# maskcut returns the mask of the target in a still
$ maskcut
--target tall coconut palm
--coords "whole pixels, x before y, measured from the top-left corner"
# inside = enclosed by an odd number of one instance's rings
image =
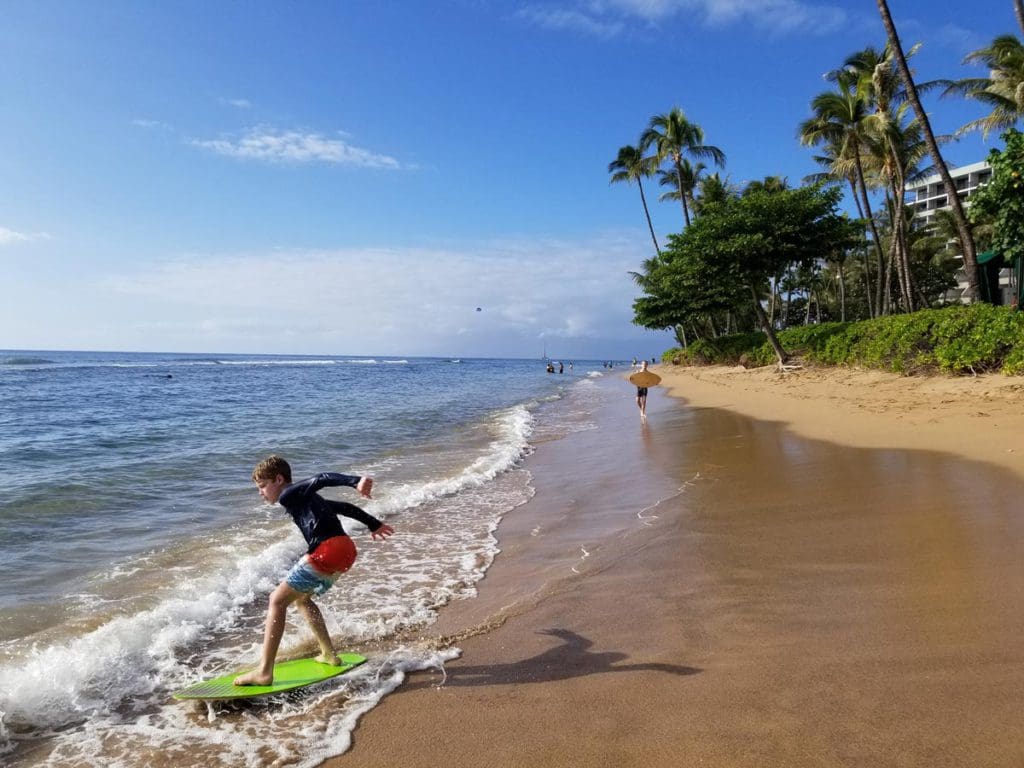
[[[800,141],[807,146],[834,144],[838,150],[838,156],[852,163],[862,209],[871,231],[880,274],[884,258],[881,248],[881,241],[867,193],[867,185],[862,158],[868,141],[869,127],[867,121],[868,111],[865,99],[857,92],[855,75],[841,71],[837,76],[838,90],[825,92],[815,97],[811,104],[814,116],[801,124],[798,133]],[[875,312],[880,308],[876,302]]]
[[[896,69],[892,47],[887,44],[882,52],[869,46],[848,58],[843,69],[856,77],[858,92],[865,98],[873,112],[867,119],[868,127],[873,138],[868,145],[878,172],[887,183],[887,195],[891,208],[889,218],[893,228],[890,239],[890,253],[886,268],[895,263],[902,302],[908,312],[914,310],[914,293],[906,238],[905,195],[904,190],[908,175],[912,175],[927,150],[920,140],[920,130],[916,121],[906,121],[906,92]],[[911,57],[918,50],[916,46],[906,53]],[[885,284],[887,292],[889,284],[887,279]]]
[[[957,133],[980,130],[986,138],[990,132],[1005,130],[1014,126],[1024,114],[1024,44],[1012,34],[996,37],[990,45],[972,52],[965,57],[964,63],[980,63],[988,69],[990,76],[981,78],[967,78],[956,81],[937,81],[946,86],[943,96],[956,95],[979,102],[992,109],[990,114],[963,126]]]
[[[1020,27],[1024,34],[1024,0],[1014,0],[1015,13]]]
[[[651,220],[642,184],[642,178],[652,176],[654,168],[650,158],[644,158],[641,150],[631,145],[627,145],[620,148],[616,159],[609,164],[608,170],[612,175],[609,183],[624,182],[628,184],[635,181],[638,186],[646,219],[654,246],[657,254],[661,253]]]
[[[725,164],[725,154],[718,148],[704,143],[704,131],[698,124],[689,121],[680,107],[674,107],[669,113],[652,116],[648,127],[641,136],[641,150],[646,150],[653,147],[658,163],[669,160],[676,172],[685,225],[689,225],[690,217],[684,185],[683,159],[687,154],[695,159],[709,159],[722,168]]]
[[[694,193],[707,167],[704,163],[691,164],[690,160],[683,158],[679,172],[675,169],[659,169],[657,173],[659,185],[672,188],[659,195],[659,201],[671,200],[676,201],[684,198],[690,210],[693,211]]]
[[[909,312],[914,308],[914,297],[918,292],[914,290],[909,250],[907,246],[908,217],[904,215],[906,183],[921,178],[920,163],[928,154],[917,119],[906,119],[909,112],[905,89],[896,68],[892,47],[887,44],[882,51],[868,47],[848,57],[840,71],[851,73],[856,79],[857,89],[873,111],[867,120],[871,140],[868,145],[873,168],[887,184],[887,197],[890,204],[889,219],[895,228],[890,239],[890,254],[887,267],[894,263],[897,270],[902,301]],[[915,46],[906,53],[907,59],[915,54],[920,46]]]
[[[887,45],[883,52],[870,46],[849,56],[840,69],[829,74],[827,78],[855,91],[864,102],[868,114],[864,117],[865,126],[863,148],[867,156],[863,159],[882,180],[888,183],[887,200],[895,200],[898,207],[902,209],[904,183],[892,135],[899,127],[902,119],[897,114],[897,105],[902,102],[902,86],[894,68],[890,49]],[[907,274],[905,254],[898,252],[897,244],[902,242],[902,237],[894,236],[890,238],[890,253],[885,265],[885,274],[880,273],[876,286],[877,291],[875,306],[884,307],[883,314],[888,311],[889,280],[887,274],[896,260],[901,292],[907,311],[911,311],[912,293],[903,277]],[[890,217],[890,221],[902,222],[902,216]],[[886,300],[882,304],[883,286]]]
[[[887,0],[876,0],[879,10],[896,63],[906,91],[906,95],[921,125],[925,142],[932,157],[933,162],[943,181],[964,249],[963,256],[967,287],[965,294],[969,301],[976,301],[979,295],[977,267],[975,247],[968,223],[957,189],[941,154],[927,115],[922,105],[889,9]]]
[[[841,137],[835,137],[824,142],[823,153],[812,158],[825,171],[805,176],[802,180],[804,184],[821,183],[841,183],[845,181],[849,186],[859,219],[866,220],[860,197],[856,171],[853,159],[848,154],[844,156],[844,145]],[[869,317],[875,317],[875,304],[871,278],[870,255],[871,251],[866,247],[857,250],[863,261],[863,277],[865,285],[865,299]],[[845,300],[843,304],[843,315],[845,318]]]
[[[834,140],[824,142],[821,155],[816,155],[811,159],[825,170],[820,172],[806,175],[802,179],[802,184],[839,184],[845,182],[849,187],[859,218],[863,219],[864,215],[857,188],[857,182],[852,160],[842,156],[842,146],[840,142]]]

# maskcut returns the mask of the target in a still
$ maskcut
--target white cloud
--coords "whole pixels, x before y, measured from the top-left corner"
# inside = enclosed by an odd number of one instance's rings
[[[0,227],[0,247],[27,242],[50,239],[50,235],[46,233],[22,233],[2,227]]]
[[[132,125],[149,130],[170,130],[171,126],[168,124],[158,120],[146,119],[132,119]]]
[[[590,15],[579,10],[567,8],[552,8],[536,6],[530,6],[519,10],[518,16],[543,28],[555,30],[569,30],[597,37],[607,38],[614,37],[622,31],[624,25],[618,21],[607,22],[594,15]]]
[[[220,103],[227,106],[231,106],[240,109],[249,109],[252,105],[250,101],[246,99],[240,98],[229,99],[225,98],[221,98]]]
[[[454,248],[380,248],[277,252],[233,255],[195,255],[102,280],[93,288],[114,306],[140,308],[131,322],[147,334],[146,348],[329,351],[357,354],[482,354],[531,356],[540,353],[544,338],[553,354],[566,354],[609,339],[643,338],[648,334],[632,325],[631,305],[637,291],[627,272],[637,268],[645,254],[638,236],[622,237],[612,235],[586,242],[508,240]]]
[[[840,28],[847,19],[847,13],[838,6],[808,0],[578,0],[543,6],[530,6],[519,15],[545,28],[571,29],[601,37],[610,37],[627,28],[627,22],[640,22],[653,25],[686,15],[687,20],[695,16],[698,22],[707,26],[723,26],[737,24],[747,24],[771,33],[828,33]]]
[[[371,168],[397,169],[403,166],[394,158],[352,145],[340,138],[331,139],[316,133],[305,133],[294,130],[282,131],[262,127],[252,129],[239,139],[226,138],[207,140],[191,140],[192,144],[219,154],[240,159],[264,161],[274,163],[326,163]]]

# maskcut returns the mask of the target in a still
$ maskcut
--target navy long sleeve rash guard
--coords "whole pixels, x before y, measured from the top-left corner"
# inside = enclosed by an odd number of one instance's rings
[[[324,499],[316,492],[325,487],[343,486],[356,487],[362,478],[338,473],[322,473],[305,480],[288,486],[281,492],[278,501],[287,511],[301,531],[308,545],[307,553],[311,553],[323,542],[332,537],[347,535],[338,517],[342,516],[354,519],[364,524],[373,532],[379,529],[383,523],[356,506],[345,502]]]

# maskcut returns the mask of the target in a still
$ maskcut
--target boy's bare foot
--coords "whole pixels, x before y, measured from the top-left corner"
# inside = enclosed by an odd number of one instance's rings
[[[251,672],[238,677],[232,682],[236,686],[251,686],[249,685],[264,686],[271,685],[273,681],[273,673],[264,675],[259,673],[257,669]]]
[[[314,658],[316,662],[332,666],[340,666],[343,664],[337,654],[332,652],[331,654],[324,654],[322,653]]]

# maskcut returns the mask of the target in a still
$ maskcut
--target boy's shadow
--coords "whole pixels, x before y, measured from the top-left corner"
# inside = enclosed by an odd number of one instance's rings
[[[618,652],[593,653],[588,650],[594,643],[587,638],[568,629],[549,629],[539,632],[561,639],[562,644],[527,659],[507,664],[481,665],[454,665],[446,669],[446,679],[443,686],[475,686],[547,682],[612,672],[627,672],[656,671],[681,676],[699,674],[701,669],[687,666],[659,663],[618,664],[629,658],[626,653]],[[425,682],[411,687],[423,687],[435,684]]]

